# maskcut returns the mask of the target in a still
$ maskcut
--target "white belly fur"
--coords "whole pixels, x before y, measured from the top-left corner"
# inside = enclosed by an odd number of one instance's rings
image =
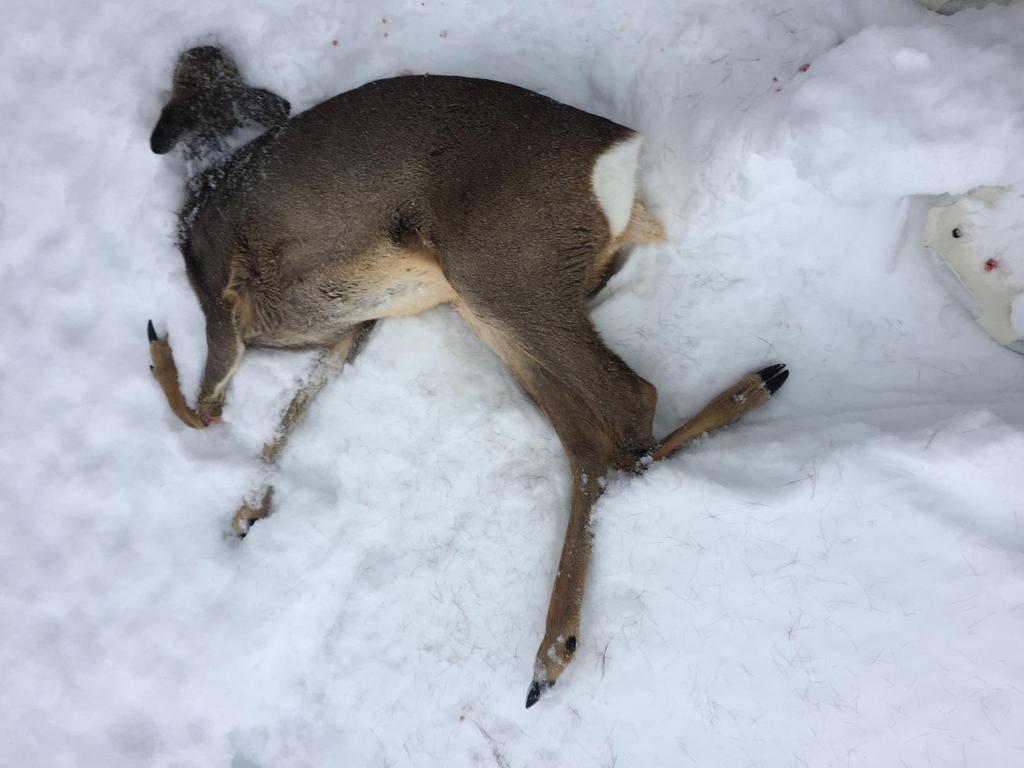
[[[594,165],[591,178],[592,187],[600,206],[608,221],[612,237],[616,238],[623,234],[629,223],[636,192],[636,179],[640,152],[642,145],[642,137],[638,134],[617,144],[600,155]]]

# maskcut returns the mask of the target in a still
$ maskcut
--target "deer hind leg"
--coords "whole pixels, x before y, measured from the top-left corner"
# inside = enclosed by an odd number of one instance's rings
[[[763,405],[786,380],[789,374],[784,365],[776,364],[747,376],[709,402],[696,416],[674,431],[658,444],[647,460],[633,466],[633,471],[642,471],[653,461],[667,458],[696,438],[734,422],[745,413]],[[618,268],[620,249],[630,246],[667,241],[667,237],[663,226],[659,220],[649,213],[640,201],[634,200],[629,220],[623,232],[609,241],[598,253],[587,273],[586,290],[588,298],[599,292]],[[631,469],[625,460],[616,462],[620,468]],[[619,459],[628,460],[628,455]]]
[[[629,219],[625,229],[621,234],[611,239],[604,247],[600,249],[587,270],[585,291],[588,298],[600,293],[611,278],[622,267],[624,249],[639,245],[664,242],[668,239],[661,223],[649,213],[640,201],[634,201]]]
[[[578,643],[586,577],[592,545],[591,510],[600,493],[608,465],[628,455],[630,463],[653,446],[651,427],[656,393],[653,387],[635,374],[616,356],[603,345],[581,306],[551,308],[538,301],[527,313],[504,311],[499,304],[468,303],[460,297],[457,307],[474,330],[501,357],[551,421],[568,456],[571,472],[571,503],[564,541],[549,604],[544,637],[538,650],[526,706],[533,706],[572,660]]]
[[[757,372],[745,376],[711,400],[693,417],[650,448],[644,449],[645,442],[633,441],[617,442],[613,462],[617,469],[635,473],[642,473],[654,462],[669,458],[694,440],[733,423],[745,414],[766,404],[788,378],[789,371],[784,364],[773,364]],[[656,400],[656,393],[652,385],[649,391],[641,394],[650,404],[652,411]]]
[[[787,380],[789,373],[784,364],[775,364],[742,378],[739,382],[718,395],[702,408],[698,414],[662,440],[652,452],[650,458],[655,461],[667,458],[698,437],[734,422],[744,414],[767,403],[770,398]],[[644,469],[643,464],[637,469]]]

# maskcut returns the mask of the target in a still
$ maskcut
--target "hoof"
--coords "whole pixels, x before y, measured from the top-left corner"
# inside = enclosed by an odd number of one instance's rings
[[[273,486],[263,489],[258,502],[244,502],[236,512],[232,521],[231,528],[238,539],[243,539],[256,521],[263,519],[270,514],[273,495]]]
[[[527,695],[525,707],[529,709],[540,700],[542,693],[549,689],[555,685],[555,681],[538,681],[534,680],[531,684]]]
[[[765,387],[768,391],[769,395],[772,395],[788,380],[789,372],[786,368],[785,364],[775,364],[758,371],[758,375],[760,376]]]

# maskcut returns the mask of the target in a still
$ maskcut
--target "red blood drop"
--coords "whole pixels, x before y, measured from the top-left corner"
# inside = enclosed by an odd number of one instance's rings
[[[804,72],[808,71],[810,67],[810,63],[803,63],[799,68],[799,72]]]
[[[331,43],[334,47],[338,46],[338,43],[337,39],[332,39]]]
[[[993,258],[989,258],[984,264],[984,268],[986,272],[990,272],[999,267],[999,261]]]

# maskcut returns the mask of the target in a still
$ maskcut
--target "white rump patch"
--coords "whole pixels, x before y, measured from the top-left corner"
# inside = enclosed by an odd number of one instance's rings
[[[636,177],[642,140],[641,135],[634,135],[601,154],[595,163],[592,173],[592,186],[600,206],[608,221],[612,237],[617,237],[624,232],[629,222],[636,191]]]

